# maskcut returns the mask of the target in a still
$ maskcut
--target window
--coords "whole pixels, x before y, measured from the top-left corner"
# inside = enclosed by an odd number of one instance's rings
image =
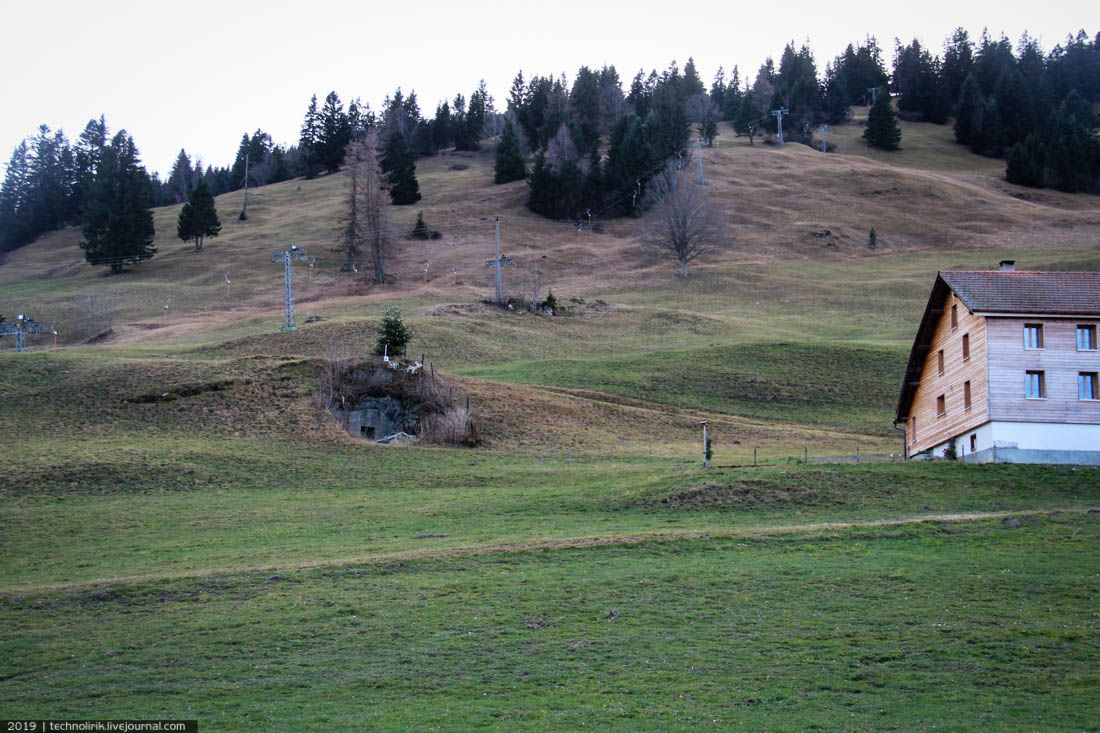
[[[958,327],[958,319],[957,304],[953,304],[951,307],[951,328],[954,329]]]
[[[1027,371],[1025,385],[1025,397],[1029,399],[1046,399],[1045,378],[1045,371]]]
[[[1097,350],[1097,329],[1095,325],[1077,325],[1077,349],[1083,351],[1090,351]]]
[[[1041,324],[1026,324],[1024,327],[1024,349],[1043,349],[1043,328]]]
[[[1100,394],[1098,394],[1098,372],[1080,372],[1078,376],[1079,399],[1084,400],[1095,400],[1100,399]]]
[[[970,452],[972,453],[976,452],[976,434],[970,434]]]
[[[969,334],[964,334],[962,337],[962,357],[964,361],[969,360],[970,356],[970,345]]]
[[[911,442],[916,442],[916,437],[917,421],[916,416],[911,417]]]
[[[944,352],[942,349],[937,352],[937,360],[938,374],[942,376],[945,372],[945,365]]]
[[[964,406],[965,410],[970,411],[972,406],[971,382],[967,380],[964,384]]]
[[[945,395],[941,395],[936,398],[936,405],[937,413],[938,417],[944,417],[946,414],[946,406]]]

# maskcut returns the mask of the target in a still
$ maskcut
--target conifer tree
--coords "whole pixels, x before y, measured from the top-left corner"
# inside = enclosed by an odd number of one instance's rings
[[[863,134],[864,139],[872,146],[887,150],[895,150],[899,149],[902,134],[897,122],[888,91],[883,88],[878,95],[876,101],[869,112],[867,126]]]
[[[177,223],[177,235],[182,241],[194,240],[195,252],[202,251],[205,237],[217,237],[221,229],[221,225],[217,213],[213,194],[203,179],[199,179],[190,194],[188,202],[183,205]]]
[[[968,145],[972,144],[975,134],[976,120],[981,113],[984,103],[976,76],[970,72],[962,83],[959,97],[955,112],[956,116],[954,127],[955,138],[957,142]]]
[[[352,134],[351,123],[336,92],[332,90],[327,96],[323,107],[319,115],[319,134],[316,146],[318,163],[330,173],[336,172],[344,160],[347,146],[351,140]]]
[[[415,161],[413,153],[405,137],[398,129],[393,129],[388,138],[380,161],[393,205],[407,205],[415,203],[421,199],[418,183],[415,172]]]
[[[1042,187],[1044,183],[1044,175],[1045,157],[1041,141],[1036,133],[1031,133],[1021,142],[1015,144],[1012,149],[1006,167],[1006,179],[1011,183],[1024,186],[1035,187]]]
[[[496,152],[494,182],[500,184],[524,179],[526,175],[526,164],[520,150],[519,142],[510,119],[506,121]]]
[[[92,190],[84,205],[82,219],[83,240],[80,245],[88,262],[94,265],[107,265],[113,274],[121,272],[126,264],[143,261],[152,258],[157,249],[152,245],[155,234],[152,212],[149,205],[149,177],[140,163],[137,150],[132,140],[125,131],[120,131],[103,151]]]
[[[400,309],[396,306],[390,306],[385,312],[379,327],[379,334],[373,352],[378,355],[388,354],[386,355],[399,356],[405,354],[407,345],[412,337],[412,332],[404,322]]]
[[[301,130],[298,148],[303,173],[307,179],[315,177],[317,164],[317,148],[321,139],[320,116],[317,106],[317,96],[313,95],[306,113]]]

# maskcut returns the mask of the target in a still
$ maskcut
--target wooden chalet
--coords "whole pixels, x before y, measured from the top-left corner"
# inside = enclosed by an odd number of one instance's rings
[[[955,457],[972,462],[1076,463],[1100,465],[1100,350],[1096,347],[1100,319],[1100,272],[1032,272],[1016,270],[1012,261],[1004,261],[998,271],[939,271],[914,341],[896,410],[895,426],[904,426],[907,458]]]

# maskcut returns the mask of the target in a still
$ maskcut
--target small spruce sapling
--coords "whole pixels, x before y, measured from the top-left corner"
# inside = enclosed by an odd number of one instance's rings
[[[403,320],[400,309],[396,306],[391,306],[385,312],[380,324],[379,335],[373,352],[377,355],[389,354],[397,356],[405,354],[406,348],[413,334]]]

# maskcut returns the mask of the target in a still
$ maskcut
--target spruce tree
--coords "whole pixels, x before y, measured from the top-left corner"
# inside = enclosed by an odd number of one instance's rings
[[[393,205],[407,205],[415,203],[421,199],[418,183],[415,172],[415,158],[406,139],[398,129],[393,129],[388,138],[380,162]]]
[[[351,123],[336,92],[332,91],[327,96],[323,107],[319,114],[319,135],[316,146],[318,163],[330,173],[336,172],[344,161],[347,145],[351,141],[352,133]]]
[[[862,137],[872,146],[887,150],[895,150],[899,149],[902,134],[897,122],[888,91],[883,88],[878,95],[876,101],[869,112],[867,126]]]
[[[521,153],[518,139],[510,120],[506,120],[504,128],[496,151],[494,183],[501,184],[524,179],[526,175],[526,166],[524,158]]]
[[[317,96],[313,94],[302,125],[298,148],[300,161],[303,173],[307,179],[315,177],[317,164],[317,150],[321,136],[321,120],[317,105]]]
[[[412,337],[412,333],[403,320],[400,309],[396,306],[390,306],[385,312],[379,327],[379,334],[373,352],[378,355],[400,356],[405,354],[407,345]]]
[[[190,194],[188,202],[183,205],[177,223],[177,235],[182,241],[194,240],[195,251],[202,251],[205,237],[217,237],[221,229],[220,221],[216,211],[214,197],[204,180],[200,179]]]
[[[1044,182],[1044,168],[1045,164],[1043,146],[1037,134],[1033,133],[1027,136],[1024,141],[1015,144],[1010,153],[1006,168],[1006,179],[1011,183],[1024,186],[1035,187],[1042,187]]]
[[[93,187],[84,205],[82,216],[83,240],[80,245],[88,262],[94,265],[107,265],[113,274],[121,272],[125,264],[143,261],[152,258],[157,249],[152,245],[155,234],[152,212],[149,205],[149,177],[139,161],[137,150],[132,140],[124,131],[120,131],[102,153]]]

